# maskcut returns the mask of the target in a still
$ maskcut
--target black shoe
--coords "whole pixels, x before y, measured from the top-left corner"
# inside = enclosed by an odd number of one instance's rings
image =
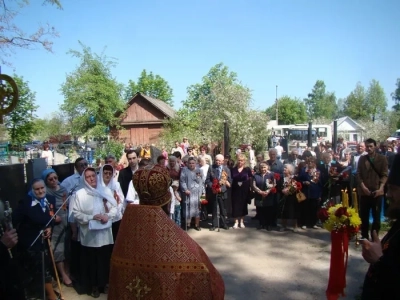
[[[208,230],[212,231],[215,231],[215,227],[212,227]]]
[[[194,229],[198,231],[201,231],[201,228],[199,226],[195,226]]]
[[[259,225],[257,228],[257,230],[260,230],[265,228],[265,226]]]
[[[100,293],[98,289],[99,288],[93,288],[91,293],[90,296],[92,296],[94,298],[98,298],[100,297]]]
[[[222,227],[226,230],[229,230],[229,227],[226,225]]]

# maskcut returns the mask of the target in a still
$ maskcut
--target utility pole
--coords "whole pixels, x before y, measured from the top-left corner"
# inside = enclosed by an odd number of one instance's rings
[[[278,90],[278,85],[276,85],[276,121],[278,125],[278,100],[277,96]]]

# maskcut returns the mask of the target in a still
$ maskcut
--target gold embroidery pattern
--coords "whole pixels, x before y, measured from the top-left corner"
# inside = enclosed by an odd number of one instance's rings
[[[171,200],[171,196],[168,188],[170,184],[171,179],[167,170],[157,165],[149,169],[140,170],[134,173],[133,178],[133,184],[136,190],[140,196],[140,204],[159,206],[161,206],[167,203]]]
[[[127,268],[133,270],[139,271],[156,272],[174,272],[187,273],[185,272],[194,273],[208,273],[209,271],[207,267],[202,263],[137,263],[133,262],[129,259],[114,258],[113,257],[111,261],[113,265],[118,266],[121,268]]]
[[[175,224],[159,207],[138,205],[132,205],[127,207],[114,248],[111,260],[109,299],[138,299],[167,300],[186,299],[207,300],[211,299],[218,300],[224,300],[224,284],[222,278],[200,246]],[[141,287],[145,284],[150,289],[145,295],[142,288],[139,298],[135,298],[136,293],[135,286]],[[140,278],[140,284],[131,280],[136,278]]]
[[[151,291],[151,287],[150,289],[146,284],[141,284],[141,280],[142,281],[137,275],[136,277],[131,284],[130,282],[126,288],[131,292],[135,291],[133,292],[137,293],[135,295],[137,299],[143,298],[147,293]],[[143,290],[143,294],[142,292]]]

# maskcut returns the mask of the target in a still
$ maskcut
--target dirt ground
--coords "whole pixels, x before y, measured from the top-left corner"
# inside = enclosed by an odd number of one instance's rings
[[[188,234],[201,245],[223,277],[226,289],[225,300],[256,300],[260,299],[299,300],[319,300],[326,299],[325,295],[328,279],[330,259],[330,237],[328,232],[322,229],[311,229],[301,230],[297,233],[287,231],[283,232],[260,230],[256,230],[258,223],[250,218],[255,214],[254,206],[249,206],[249,215],[245,220],[246,228],[215,231],[209,231],[207,222],[203,222],[203,227],[202,231],[189,230]],[[360,294],[363,281],[368,265],[361,256],[361,248],[356,248],[353,240],[349,247],[349,258],[347,272],[347,280],[346,297],[340,299],[354,299]],[[94,299],[86,295],[77,295],[73,288],[64,288],[64,299],[69,300]],[[99,299],[107,299],[106,295],[102,294]]]

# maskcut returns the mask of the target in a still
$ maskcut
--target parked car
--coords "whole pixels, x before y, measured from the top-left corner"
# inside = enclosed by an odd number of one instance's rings
[[[69,141],[65,141],[57,145],[58,149],[69,149],[76,146],[77,150],[82,149],[84,149],[84,144],[78,141],[74,141],[70,140]]]
[[[400,140],[400,129],[399,129],[389,137],[387,139],[388,142],[390,142],[394,140]]]
[[[9,151],[14,151],[18,152],[36,150],[36,147],[34,145],[30,144],[19,144],[21,145],[15,144],[9,144],[8,147],[9,147]]]

